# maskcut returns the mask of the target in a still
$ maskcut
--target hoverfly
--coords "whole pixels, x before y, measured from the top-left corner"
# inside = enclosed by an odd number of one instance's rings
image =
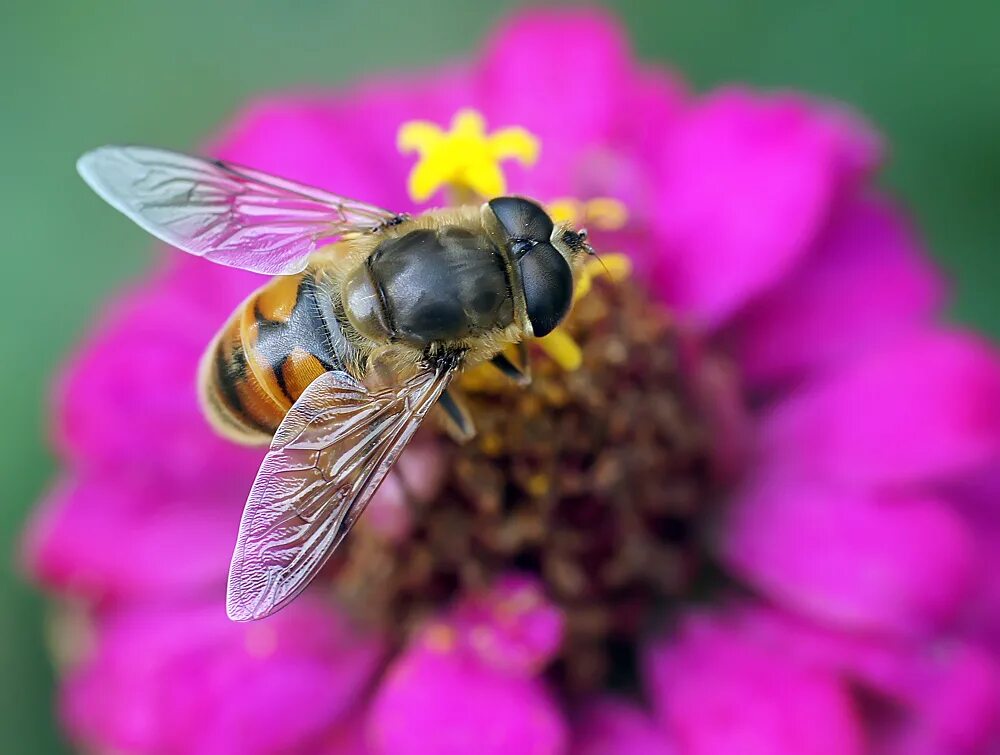
[[[244,167],[148,147],[108,146],[86,153],[77,164],[81,177],[104,199],[151,234],[174,247],[222,265],[275,276],[240,305],[207,348],[201,364],[198,391],[208,419],[219,432],[241,443],[271,443],[246,501],[228,579],[227,612],[234,621],[262,618],[281,608],[303,590],[343,540],[428,412],[439,400],[456,435],[471,437],[472,421],[447,386],[459,370],[489,360],[514,379],[527,380],[527,361],[507,359],[503,349],[549,333],[566,317],[572,302],[575,276],[584,254],[592,254],[585,231],[554,223],[542,207],[529,199],[506,195],[475,205],[429,211],[413,218]]]

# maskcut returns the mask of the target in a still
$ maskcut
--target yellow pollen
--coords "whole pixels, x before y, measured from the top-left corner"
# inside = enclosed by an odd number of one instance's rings
[[[538,157],[540,146],[538,139],[526,130],[518,127],[505,128],[486,134],[484,117],[473,109],[464,109],[455,114],[448,132],[428,121],[410,121],[403,124],[398,132],[397,145],[402,153],[416,152],[419,157],[408,178],[408,191],[413,201],[424,202],[443,186],[453,189],[458,193],[471,193],[487,198],[505,194],[506,181],[499,164],[503,159],[513,158],[527,166],[533,165]]]
[[[527,482],[528,492],[535,497],[541,497],[548,493],[550,489],[550,482],[548,477],[544,474],[540,473],[536,473],[529,478]]]

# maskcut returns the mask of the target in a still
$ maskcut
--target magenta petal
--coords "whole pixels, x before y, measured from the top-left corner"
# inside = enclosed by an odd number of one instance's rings
[[[488,45],[476,78],[481,108],[492,128],[515,124],[526,128],[541,139],[540,161],[529,169],[510,163],[505,166],[511,190],[546,199],[569,195],[578,196],[613,195],[628,203],[632,212],[646,213],[656,178],[651,174],[649,158],[676,117],[682,98],[682,88],[668,75],[639,70],[632,60],[628,42],[620,26],[607,13],[594,9],[559,9],[518,13],[498,31]]]
[[[972,645],[960,643],[943,643],[912,666],[898,693],[908,706],[908,714],[888,729],[884,751],[898,755],[936,755],[940,753],[992,753],[1000,742],[1000,666],[995,655]]]
[[[577,716],[578,723],[574,731],[571,751],[572,755],[619,755],[625,753],[632,755],[673,755],[679,751],[670,743],[668,736],[647,713],[628,702],[611,698],[605,698],[593,702],[583,708]]]
[[[948,505],[928,498],[879,499],[858,493],[841,493],[799,486],[769,485],[732,501],[719,537],[722,556],[734,572],[777,601],[825,621],[857,628],[911,632],[924,630],[953,615],[970,584],[975,542],[966,525]]]
[[[95,644],[90,656],[70,674],[63,692],[62,713],[75,739],[96,751],[201,753],[205,755],[269,753],[288,750],[319,737],[355,704],[379,662],[382,647],[370,634],[355,634],[330,607],[305,597],[272,618],[252,624],[235,624],[227,619],[218,602],[187,608],[126,610],[98,620],[94,628]]]
[[[396,144],[398,129],[405,121],[424,118],[446,126],[460,108],[477,106],[469,75],[460,70],[408,78],[372,81],[349,92],[332,96],[324,94],[273,97],[252,103],[213,144],[209,151],[221,157],[400,212],[413,208],[406,194],[406,176],[414,158],[400,156]]]
[[[969,522],[975,534],[978,554],[975,579],[974,594],[968,599],[962,622],[967,635],[981,641],[1000,653],[1000,581],[996,575],[1000,573],[1000,465],[993,464],[974,474],[951,482],[946,488],[946,496]]]
[[[444,460],[437,443],[431,439],[426,442],[418,441],[407,447],[396,464],[395,470],[387,476],[373,497],[360,526],[370,528],[388,540],[397,541],[403,540],[410,531],[411,521],[410,507],[414,501],[430,501],[440,490],[444,475]]]
[[[893,484],[932,479],[964,472],[1000,456],[1000,360],[991,346],[975,336],[953,331],[924,333],[857,362],[788,399],[763,420],[761,431],[761,458],[772,472],[840,480],[854,485]]]
[[[726,621],[743,636],[769,652],[781,655],[801,666],[823,674],[833,674],[849,682],[853,688],[862,689],[870,704],[866,712],[875,741],[873,751],[886,755],[929,755],[941,753],[983,753],[1000,740],[1000,672],[995,654],[964,640],[921,638],[911,641],[882,634],[848,632],[806,621],[786,613],[755,607],[745,607],[727,612]]]
[[[542,143],[541,160],[529,173],[533,191],[543,196],[565,194],[571,190],[573,175],[586,150],[602,143],[612,130],[615,117],[614,103],[628,80],[630,64],[627,43],[619,27],[600,11],[553,11],[521,13],[501,28],[489,44],[479,72],[479,86],[483,96],[484,113],[492,126],[520,125],[538,136]],[[525,172],[512,169],[512,183],[516,188]]]
[[[506,673],[529,675],[537,674],[554,657],[563,639],[564,619],[558,608],[548,601],[538,580],[525,575],[511,574],[501,578],[487,591],[464,598],[452,613],[451,620],[458,634],[458,641],[482,663]]]
[[[781,653],[770,652],[745,639],[735,630],[705,616],[687,619],[677,637],[661,641],[649,651],[645,670],[651,696],[661,721],[676,739],[678,749],[687,755],[851,755],[862,752],[862,731],[847,688],[833,676],[802,668]]]
[[[431,635],[415,642],[393,662],[374,698],[368,720],[369,740],[377,752],[386,755],[461,755],[472,752],[482,755],[521,753],[541,755],[565,752],[568,736],[565,723],[553,698],[539,679],[505,673],[477,661],[475,657],[456,651],[449,629],[437,625],[431,629]]]
[[[838,191],[854,178],[873,138],[865,125],[842,114],[833,117],[816,106],[790,95],[766,97],[739,90],[725,90],[707,97],[680,122],[660,153],[661,186],[656,227],[667,256],[657,282],[664,287],[674,305],[711,325],[718,324],[752,296],[771,285],[788,272],[814,242]]]
[[[263,453],[237,446],[213,433],[204,418],[197,399],[196,380],[198,361],[223,320],[210,317],[181,286],[161,285],[134,292],[112,306],[97,332],[73,360],[57,389],[56,434],[61,451],[80,467],[137,476],[147,473],[180,481],[243,480],[247,488]]]
[[[749,382],[768,385],[800,375],[806,369],[828,364],[872,350],[920,324],[926,323],[942,304],[944,289],[942,276],[913,239],[893,207],[877,199],[859,199],[838,210],[814,250],[801,268],[747,310],[735,325],[735,351]]]
[[[241,112],[223,134],[215,139],[210,151],[219,157],[260,170],[365,200],[374,178],[371,164],[366,164],[364,154],[348,136],[352,127],[329,98],[318,96],[282,96],[253,102]]]
[[[228,499],[217,493],[207,495],[196,491],[166,490],[162,485],[138,484],[105,478],[86,478],[61,485],[43,504],[30,525],[25,544],[25,564],[33,577],[55,591],[92,599],[146,598],[166,594],[204,594],[209,587],[221,599],[244,496],[238,492]]]

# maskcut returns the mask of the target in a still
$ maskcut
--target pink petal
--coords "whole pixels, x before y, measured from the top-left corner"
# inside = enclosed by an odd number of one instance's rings
[[[884,635],[841,631],[774,610],[745,606],[725,613],[727,627],[769,652],[779,654],[802,667],[818,673],[836,675],[866,694],[858,698],[875,740],[873,752],[898,755],[930,755],[934,753],[969,753],[992,752],[988,747],[1000,740],[1000,675],[995,654],[964,640],[919,638],[910,640]]]
[[[856,180],[860,161],[874,157],[871,134],[866,125],[841,113],[834,114],[790,95],[764,97],[742,90],[724,90],[707,97],[683,119],[659,153],[661,177],[658,223],[654,226],[667,255],[656,282],[665,289],[674,305],[710,325],[717,325],[750,298],[786,275],[814,242],[839,191]]]
[[[458,641],[481,663],[503,672],[531,676],[539,673],[558,651],[563,638],[564,618],[558,608],[548,601],[539,582],[532,576],[509,574],[501,578],[487,591],[464,598],[452,613],[450,619],[458,634]]]
[[[366,711],[360,708],[344,716],[340,724],[325,734],[321,743],[304,748],[299,755],[370,755],[374,752],[368,744],[362,723],[366,715]]]
[[[213,592],[220,602],[224,596],[224,585],[245,494],[237,492],[227,500],[217,494],[164,489],[162,485],[138,484],[107,478],[86,478],[61,484],[35,514],[26,537],[24,563],[34,578],[55,591],[96,600],[102,599],[143,598],[161,594],[186,595]]]
[[[653,75],[636,69],[622,28],[605,12],[594,9],[523,11],[502,26],[489,43],[477,77],[479,103],[491,126],[520,125],[542,139],[540,162],[528,170],[512,164],[505,166],[512,191],[528,193],[540,197],[612,195],[641,205],[652,190],[648,155],[653,144],[659,144],[668,125],[675,119],[682,94],[676,82],[663,74]]]
[[[1000,465],[991,465],[973,474],[949,483],[944,489],[948,498],[969,522],[977,540],[977,554],[974,593],[966,603],[962,624],[966,634],[981,641],[1000,655],[1000,581],[995,576],[1000,573]]]
[[[676,738],[678,750],[689,755],[850,755],[863,751],[861,726],[846,687],[833,676],[802,668],[780,653],[772,653],[741,636],[738,631],[706,616],[686,619],[676,637],[660,641],[649,651],[645,669],[653,703],[660,720]]]
[[[678,751],[670,742],[667,734],[657,726],[648,714],[628,702],[608,697],[592,702],[579,712],[577,726],[574,732],[571,753],[575,755],[618,755],[625,752],[631,755],[673,755]]]
[[[90,656],[69,677],[63,692],[62,714],[74,738],[98,751],[222,753],[266,753],[289,750],[301,742],[312,741],[334,725],[354,704],[378,664],[381,653],[380,643],[370,634],[357,634],[328,606],[305,597],[272,618],[251,624],[235,624],[227,619],[219,603],[185,608],[131,609],[102,618],[95,624],[96,644]]]
[[[405,449],[394,468],[382,483],[365,512],[360,525],[371,529],[390,541],[399,542],[409,534],[411,523],[410,505],[415,501],[430,501],[439,493],[444,477],[444,459],[436,442],[430,439],[423,441],[419,439]]]
[[[56,442],[73,463],[91,470],[121,470],[130,475],[153,474],[175,480],[242,479],[248,487],[263,452],[245,449],[215,435],[204,418],[196,394],[197,361],[223,322],[207,315],[196,299],[179,287],[153,284],[134,291],[111,307],[94,336],[77,352],[56,390]]]
[[[599,144],[611,130],[614,117],[612,103],[621,84],[628,80],[629,57],[627,43],[620,28],[601,11],[569,11],[553,10],[524,13],[516,16],[500,28],[488,45],[479,75],[485,115],[491,125],[519,124],[541,138],[542,150],[540,163],[530,170],[532,184],[540,193],[549,195],[566,193],[572,185],[572,171],[587,149]],[[513,171],[515,187],[522,172]]]
[[[404,121],[416,119],[432,120],[445,126],[461,107],[476,106],[467,75],[461,71],[446,71],[439,74],[376,80],[345,93],[272,97],[252,103],[213,144],[209,151],[224,158],[396,211],[412,210],[412,204],[406,195],[406,176],[414,158],[400,156],[396,144],[397,131]]]
[[[514,753],[537,755],[565,752],[568,736],[564,722],[554,700],[540,680],[503,672],[479,662],[465,653],[455,651],[455,638],[448,629],[436,624],[429,630],[430,634],[412,644],[393,662],[374,698],[368,720],[368,738],[376,752],[395,755],[458,755],[473,752],[483,755]]]
[[[974,336],[953,331],[923,333],[850,365],[815,385],[792,396],[765,418],[761,428],[761,461],[776,473],[841,480],[853,485],[898,484],[957,474],[998,458],[1000,450],[1000,361],[991,345]]]
[[[780,603],[837,625],[900,632],[920,632],[952,616],[966,595],[972,573],[974,540],[965,524],[948,505],[929,498],[878,499],[870,495],[772,483],[733,500],[721,528],[719,545],[723,559],[736,574]]]
[[[734,335],[735,349],[745,376],[755,384],[769,384],[796,377],[807,370],[868,352],[926,322],[937,312],[944,298],[943,278],[910,234],[895,209],[881,199],[858,199],[837,210],[829,226],[804,264],[739,318]]]
[[[898,755],[935,755],[939,753],[992,753],[1000,742],[1000,666],[995,655],[969,644],[953,643],[936,648],[913,667],[898,693],[908,704],[908,714],[889,729],[881,751]]]

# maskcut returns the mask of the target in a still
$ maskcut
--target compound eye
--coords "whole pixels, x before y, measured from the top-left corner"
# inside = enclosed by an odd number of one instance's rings
[[[518,197],[499,197],[489,201],[489,205],[508,239],[529,240],[541,242],[550,240],[554,227],[553,222],[543,208],[533,201]]]
[[[527,313],[534,335],[540,337],[548,334],[562,321],[568,312],[572,303],[573,281],[571,269],[565,259],[550,243],[536,243],[519,263]]]
[[[516,260],[521,260],[529,251],[535,247],[538,242],[530,240],[522,240],[524,239],[511,242],[510,248],[511,252]]]

